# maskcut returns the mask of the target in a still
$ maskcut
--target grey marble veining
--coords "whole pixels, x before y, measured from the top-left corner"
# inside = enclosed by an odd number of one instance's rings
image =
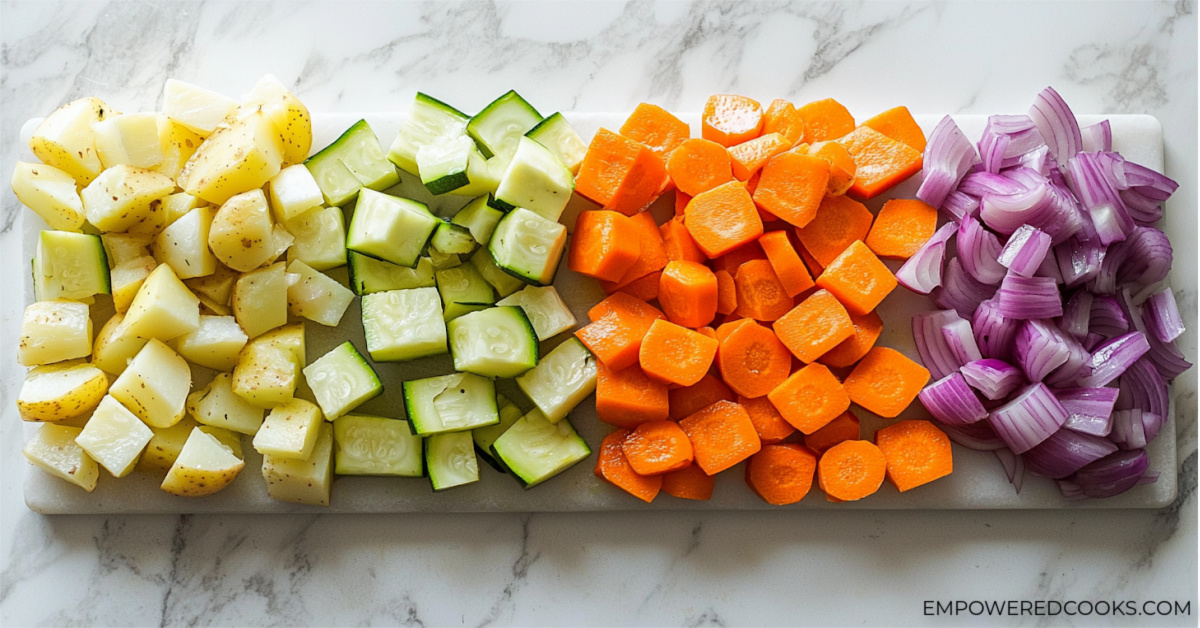
[[[1196,370],[1176,382],[1176,430],[1181,463],[1178,501],[1159,511],[1037,512],[620,513],[511,515],[42,517],[26,511],[21,498],[21,427],[12,406],[21,376],[12,359],[0,363],[0,625],[49,625],[794,625],[956,625],[965,619],[922,616],[924,599],[1192,600],[1191,618],[1132,618],[1114,623],[1196,624]],[[473,109],[512,87],[551,110],[625,111],[644,99],[678,110],[697,110],[710,92],[728,91],[798,100],[834,96],[863,116],[901,102],[917,113],[1023,112],[1035,91],[1053,83],[1079,113],[1148,113],[1160,118],[1167,133],[1167,171],[1182,183],[1175,207],[1197,207],[1195,2],[1031,3],[937,2],[789,3],[458,3],[6,2],[0,5],[0,170],[11,173],[19,124],[77,96],[97,95],[126,112],[157,108],[162,82],[172,75],[237,97],[268,71],[293,86],[313,111],[400,109],[418,88]],[[0,197],[0,266],[24,269],[13,225],[20,207],[7,189]],[[1197,300],[1195,251],[1179,251],[1185,288],[1179,294],[1194,357]],[[18,298],[0,306],[0,326],[13,330],[21,317]],[[2,292],[19,295],[20,277],[12,270],[0,275]],[[1002,622],[1023,625],[1064,624],[1064,619],[1026,616]],[[15,337],[0,334],[0,355],[15,355]]]

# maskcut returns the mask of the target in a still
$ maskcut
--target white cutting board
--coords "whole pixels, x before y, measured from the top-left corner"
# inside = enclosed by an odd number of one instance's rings
[[[341,477],[335,480],[330,508],[295,505],[269,499],[260,473],[261,459],[243,436],[247,467],[229,488],[206,498],[180,498],[159,491],[157,478],[140,470],[118,481],[102,470],[98,488],[89,494],[30,465],[25,472],[24,492],[29,509],[46,514],[118,513],[214,513],[584,511],[620,510],[915,509],[1158,508],[1174,501],[1178,468],[1174,426],[1169,424],[1149,447],[1152,469],[1160,472],[1158,483],[1142,485],[1112,499],[1071,502],[1063,499],[1053,481],[1027,476],[1021,493],[1016,495],[994,454],[954,446],[954,473],[902,495],[886,481],[879,492],[858,502],[833,504],[815,487],[801,503],[783,507],[769,506],[746,488],[742,465],[718,475],[712,501],[696,502],[663,494],[647,505],[593,476],[595,455],[546,483],[526,492],[515,480],[480,462],[481,482],[435,494],[426,478]],[[1163,162],[1162,127],[1153,116],[1112,115],[1114,148],[1133,161],[1161,171]],[[405,363],[375,365],[386,392],[361,407],[357,412],[402,418],[401,381],[451,372],[448,356]],[[897,349],[918,360],[908,323],[911,314],[935,308],[929,300],[899,287],[878,308],[886,326],[878,344]],[[314,148],[324,147],[358,119],[366,117],[386,148],[399,130],[402,113],[314,115]],[[366,354],[357,299],[347,310],[340,327],[334,330],[308,321],[306,327],[310,362],[348,338]],[[564,261],[554,282],[581,325],[587,323],[586,309],[604,296],[596,282],[567,270]],[[587,398],[569,418],[595,452],[602,438],[613,429],[597,420],[592,397]],[[600,127],[618,130],[627,113],[579,113],[566,117],[586,140]],[[451,212],[468,199],[457,197],[431,198],[414,178],[407,176],[394,193],[423,200],[440,213]],[[38,231],[46,226],[34,213],[25,210],[21,219],[25,259],[32,257]],[[1164,226],[1176,250],[1196,250],[1196,229],[1174,229],[1169,213]],[[986,115],[954,116],[967,138],[978,139],[984,127]],[[866,437],[886,423],[856,406]],[[527,410],[531,406],[510,381],[500,381],[497,388]],[[563,215],[562,223],[573,226],[575,213],[589,205],[576,197]],[[892,195],[913,197],[920,175],[894,189]],[[652,208],[661,221],[673,211],[671,194]],[[918,401],[899,418],[929,418]],[[941,116],[917,116],[917,120],[928,134]],[[693,136],[699,135],[698,113],[681,116],[692,125]],[[200,384],[211,378],[212,372],[196,367],[193,375]],[[31,120],[21,132],[24,146],[36,122]],[[31,282],[26,272],[25,303],[32,302]],[[1080,116],[1082,126],[1096,122],[1106,116]],[[874,212],[889,195],[867,203]],[[345,282],[345,268],[329,272]],[[10,455],[18,455],[14,444],[5,446]],[[37,427],[27,425],[27,437]]]

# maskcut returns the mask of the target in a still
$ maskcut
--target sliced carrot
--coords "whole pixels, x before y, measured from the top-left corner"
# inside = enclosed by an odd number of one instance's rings
[[[929,380],[931,374],[925,367],[897,351],[887,347],[875,347],[863,358],[847,378],[844,387],[851,400],[869,411],[886,418],[896,417],[911,404]]]
[[[597,358],[616,371],[637,363],[642,341],[654,321],[663,318],[662,312],[640,300],[623,293],[614,293],[589,310],[589,317],[593,322],[576,331],[575,335]]]
[[[631,224],[631,219],[623,214],[610,211],[584,211],[579,214],[568,253],[568,268],[576,272],[607,281],[618,281],[637,263],[640,253],[639,240],[635,226]]]
[[[792,247],[788,235],[785,231],[773,231],[765,233],[759,238],[758,243],[762,248],[785,291],[789,296],[794,297],[814,286],[814,282],[796,250]]]
[[[638,355],[638,361],[647,375],[665,382],[687,386],[695,385],[707,373],[715,357],[719,344],[717,340],[660,318],[652,323],[641,344]]]
[[[887,478],[901,493],[951,474],[953,470],[952,450],[950,441],[945,433],[928,420],[905,420],[878,430],[875,435],[876,443],[886,459]]]
[[[810,434],[823,427],[849,408],[851,400],[841,383],[826,366],[819,364],[810,364],[792,374],[787,380],[768,394],[768,398],[784,419],[805,434]]]
[[[738,314],[761,321],[774,321],[788,312],[793,307],[793,299],[787,293],[768,260],[750,260],[740,265],[734,277],[738,302]]]
[[[743,244],[757,239],[763,232],[762,222],[751,196],[741,182],[732,181],[696,195],[689,203],[685,211],[685,225],[700,249],[710,258],[715,258]]]
[[[803,140],[805,128],[804,121],[792,103],[782,99],[775,99],[770,104],[764,114],[763,123],[763,134],[778,133],[784,136],[792,146]]]
[[[763,115],[761,105],[756,101],[744,96],[729,94],[714,94],[706,102],[702,117],[702,137],[728,147],[738,144],[758,136],[763,128]]]
[[[717,364],[722,377],[727,385],[740,395],[750,398],[762,397],[783,382],[789,375],[792,357],[789,351],[770,329],[746,318],[747,323],[737,323],[720,341]]]
[[[864,242],[876,255],[889,258],[908,259],[935,233],[939,210],[917,199],[890,199],[881,208]]]
[[[716,330],[718,341],[724,341],[734,331],[746,324],[754,323],[754,320],[749,318],[740,318],[733,320],[729,320],[719,325]]]
[[[750,398],[739,395],[737,402],[746,409],[763,445],[778,443],[796,432],[796,428],[786,421],[767,397]]]
[[[806,363],[812,363],[823,355],[854,334],[854,328],[848,313],[835,296],[824,290],[818,290],[773,323],[773,328],[780,340],[797,358]]]
[[[631,282],[621,287],[618,291],[623,292],[640,300],[648,302],[656,300],[658,297],[659,284],[661,276],[661,271],[655,271],[649,274]]]
[[[713,260],[713,270],[724,270],[736,277],[737,269],[743,264],[752,260],[766,260],[767,256],[758,241],[751,241],[735,248]]]
[[[732,162],[728,150],[719,143],[704,138],[692,138],[683,142],[671,155],[667,162],[667,171],[679,191],[692,196],[714,188],[733,179]]]
[[[693,460],[693,450],[690,440],[676,422],[664,420],[641,423],[622,441],[622,447],[627,459],[634,471],[641,475],[658,475],[690,466]]]
[[[776,505],[784,505],[799,502],[806,496],[811,488],[818,461],[816,455],[801,445],[787,443],[766,445],[757,453],[751,456],[746,467],[746,481],[753,492],[769,504]]]
[[[696,328],[709,324],[716,315],[718,300],[718,286],[716,277],[709,268],[700,263],[687,261],[671,261],[664,267],[659,282],[658,297],[662,310],[669,321],[685,327]]]
[[[736,401],[736,395],[718,378],[711,374],[707,374],[697,383],[691,386],[672,389],[668,391],[669,401],[669,418],[677,421],[687,417],[710,405],[719,401]]]
[[[854,334],[818,358],[821,363],[834,367],[851,367],[868,353],[874,346],[883,329],[882,319],[874,312],[870,312],[864,315],[849,314],[854,330]]]
[[[830,166],[825,160],[791,151],[774,156],[763,168],[761,177],[752,197],[756,205],[794,226],[802,227],[812,220],[826,192]]]
[[[870,127],[880,133],[905,144],[920,152],[924,152],[926,145],[926,136],[905,106],[899,106],[883,112],[863,122],[862,126]]]
[[[873,219],[871,212],[861,203],[845,196],[827,196],[823,198],[813,220],[804,227],[797,230],[797,235],[804,246],[822,266],[827,267],[853,243],[866,238],[870,230]]]
[[[733,276],[727,271],[723,270],[716,270],[714,273],[718,283],[718,303],[717,312],[721,314],[726,315],[733,313],[737,309],[737,305],[736,287]]]
[[[810,449],[820,455],[838,443],[848,440],[857,440],[861,438],[860,421],[851,411],[845,411],[823,427],[804,437],[804,444]]]
[[[762,172],[761,169],[751,176],[746,182],[746,187],[747,191],[752,197],[756,190],[761,177]],[[779,221],[778,217],[761,207],[756,205],[760,217],[763,222],[767,223]]]
[[[727,401],[718,401],[681,420],[679,424],[692,443],[695,462],[707,475],[713,475],[735,465],[761,450],[761,443],[747,412],[740,404]]]
[[[697,332],[714,339],[718,339],[716,332],[711,326],[703,326],[696,329]]]
[[[676,217],[659,226],[664,247],[668,260],[690,261],[700,263],[705,262],[707,258],[695,243],[684,224],[683,214],[679,213]]]
[[[705,473],[694,463],[686,467],[662,475],[662,491],[677,498],[705,501],[711,499],[715,483],[715,478]]]
[[[648,503],[652,501],[662,488],[662,476],[644,476],[636,473],[628,462],[621,444],[630,432],[621,428],[605,437],[601,444],[594,473],[598,477],[611,483],[632,495]]]
[[[687,204],[691,200],[692,196],[678,189],[675,190],[674,216],[682,220]]]
[[[731,158],[733,175],[739,180],[746,181],[759,172],[766,162],[776,155],[792,147],[783,135],[776,133],[769,133],[730,147],[728,151]]]
[[[885,457],[878,447],[869,441],[861,440],[846,440],[832,447],[822,455],[818,463],[817,477],[819,486],[830,498],[840,501],[855,501],[875,493],[880,487],[885,477],[886,467]]]
[[[601,283],[608,293],[619,290],[630,283],[665,267],[668,260],[667,254],[660,230],[649,212],[643,212],[629,218],[631,224],[637,237],[640,253],[638,259],[622,277],[617,282]]]
[[[897,281],[894,275],[862,241],[856,241],[828,265],[816,282],[817,286],[827,290],[836,296],[849,312],[862,315],[875,309],[896,286]]]
[[[852,131],[855,127],[854,118],[844,106],[834,99],[823,99],[806,104],[798,109],[797,113],[805,121],[805,141],[810,143],[838,138]]]
[[[663,420],[669,417],[668,392],[666,384],[654,380],[646,376],[637,364],[618,370],[613,370],[602,362],[597,362],[596,399],[596,409],[598,417],[601,421],[622,428],[632,429],[645,422]]]
[[[826,141],[812,144],[806,149],[807,154],[818,157],[828,162],[830,166],[830,172],[827,184],[827,194],[835,196],[839,196],[845,194],[851,186],[855,178],[857,166],[851,154],[843,145],[835,141]]]
[[[856,164],[856,171],[854,181],[847,193],[858,200],[866,200],[877,196],[921,170],[922,164],[922,153],[905,144],[893,139],[868,127],[862,126],[837,141],[849,150]]]
[[[586,152],[575,181],[575,192],[609,210],[618,211],[628,216],[638,213],[656,198],[661,188],[666,172],[665,164],[662,158],[644,144],[601,128],[595,135]]]
[[[642,143],[664,159],[690,135],[690,130],[688,125],[661,107],[647,103],[640,103],[620,128],[620,135]]]

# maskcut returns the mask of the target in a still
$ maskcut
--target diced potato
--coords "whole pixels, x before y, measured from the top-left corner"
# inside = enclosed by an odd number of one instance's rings
[[[187,162],[203,142],[203,138],[183,125],[163,114],[158,114],[156,118],[157,130],[163,156],[162,160],[151,169],[177,180],[179,174]]]
[[[182,357],[160,341],[152,338],[138,353],[110,387],[109,394],[120,402],[148,425],[154,427],[168,427],[178,422],[184,415],[186,399],[191,386],[191,373],[187,363]]]
[[[243,450],[241,440],[241,434],[224,428],[208,425],[199,425],[200,431],[211,435],[227,447],[228,447],[233,454],[240,459],[244,459]]]
[[[297,322],[266,332],[256,339],[257,342],[269,344],[288,351],[299,368],[304,368],[307,363],[304,322]]]
[[[267,486],[268,495],[273,499],[303,504],[329,506],[333,476],[332,452],[333,448],[333,425],[323,422],[318,428],[318,437],[310,456],[303,460],[284,458],[268,455],[264,456],[262,470]]]
[[[153,255],[161,262],[169,265],[179,279],[185,279],[204,276],[211,274],[216,271],[217,259],[208,247],[208,239],[210,228],[217,210],[210,205],[189,212],[175,221],[156,236],[152,244]]]
[[[302,261],[316,270],[323,271],[345,265],[347,260],[345,220],[343,211],[338,207],[315,207],[292,219],[286,224],[286,228],[295,238],[287,257],[288,261]]]
[[[289,249],[294,241],[294,236],[282,225],[277,223],[272,226],[272,233],[273,253],[269,260],[271,262],[275,261]]]
[[[213,219],[209,233],[208,244],[216,258],[231,269],[246,272],[256,269],[277,255],[269,206],[261,190],[254,189],[234,196],[220,206]]]
[[[272,408],[288,402],[292,400],[298,384],[301,367],[297,364],[294,354],[288,349],[269,342],[259,342],[255,339],[250,341],[239,355],[238,362],[233,371],[231,384],[233,392],[251,404],[264,408]]]
[[[312,139],[311,118],[305,105],[291,92],[282,85],[276,77],[270,74],[262,76],[250,92],[243,97],[243,104],[239,110],[239,116],[243,112],[258,109],[268,117],[275,128],[283,148],[283,160],[285,164],[299,164],[307,158],[311,147]]]
[[[283,162],[283,146],[275,127],[264,113],[256,111],[234,121],[230,126],[223,126],[214,131],[193,155],[181,171],[178,180],[183,190],[214,204],[223,204],[236,194],[260,188],[281,170]]]
[[[44,219],[50,228],[71,231],[79,231],[84,224],[85,218],[82,202],[74,178],[69,173],[49,165],[23,162],[18,162],[14,169],[11,181],[11,187],[19,200]]]
[[[194,392],[188,396],[187,403],[188,412],[200,423],[250,435],[256,434],[262,425],[264,415],[263,408],[250,404],[232,391],[232,376],[228,373],[218,373],[207,386]]]
[[[116,113],[98,98],[83,98],[65,104],[40,123],[30,140],[30,149],[43,162],[67,172],[81,185],[88,185],[103,169],[94,141],[91,124]]]
[[[254,436],[253,443],[255,450],[262,454],[281,458],[306,459],[311,455],[318,436],[318,429],[324,422],[321,410],[313,403],[296,398],[271,410]]]
[[[116,477],[122,477],[131,472],[140,455],[153,435],[149,427],[128,409],[110,395],[106,395],[95,410],[81,433],[76,437],[76,441],[92,458]]]
[[[233,450],[216,436],[205,431],[200,426],[193,429],[161,485],[162,490],[175,495],[191,497],[210,495],[223,489],[233,482],[244,467],[244,461],[235,454]]]
[[[159,173],[126,165],[119,165],[102,171],[81,193],[82,202],[88,222],[101,231],[127,231],[142,223],[146,224],[144,232],[151,232],[161,221],[161,200],[175,191],[175,182],[168,177]]]
[[[129,331],[128,327],[124,324],[125,314],[117,312],[101,328],[97,334],[92,353],[92,364],[109,374],[118,375],[127,367],[128,363],[141,349],[149,340],[139,337]]]
[[[235,318],[249,337],[253,338],[271,329],[281,326],[287,322],[287,284],[283,263],[279,262],[268,267],[243,274],[235,284],[232,299],[232,307]]]
[[[149,255],[148,248],[154,236],[148,234],[113,233],[105,233],[100,236],[107,256],[110,268],[114,268],[127,261]]]
[[[137,468],[153,470],[166,473],[174,463],[193,429],[200,425],[191,416],[185,416],[181,421],[169,427],[163,428],[150,427],[153,434],[137,464]]]
[[[195,330],[177,338],[171,342],[171,346],[189,362],[220,371],[232,371],[237,362],[238,355],[249,339],[233,316],[221,316],[201,315],[199,327]]]
[[[308,168],[301,164],[296,164],[282,169],[269,183],[269,198],[271,207],[278,222],[285,223],[311,209],[322,205],[324,199],[321,190]]]
[[[64,300],[32,302],[25,310],[21,325],[18,350],[18,361],[25,366],[35,366],[84,357],[92,353],[92,324],[87,304]]]
[[[19,416],[26,421],[49,421],[56,422],[77,418],[88,414],[98,405],[108,387],[108,380],[104,372],[92,365],[81,360],[36,367],[27,373],[17,399]]]
[[[193,292],[204,301],[230,306],[232,295],[235,284],[240,274],[218,262],[213,273],[207,276],[188,279],[184,282]]]
[[[76,437],[82,432],[82,428],[53,424],[43,424],[26,444],[23,450],[24,456],[33,464],[58,477],[91,492],[95,489],[99,475],[98,464],[76,442]]]
[[[163,114],[202,137],[207,137],[224,120],[238,108],[238,101],[219,93],[174,79],[167,79],[164,89]]]
[[[166,226],[168,226],[194,209],[210,205],[198,197],[196,197],[184,192],[177,192],[166,197],[163,201],[163,205],[166,221]]]
[[[127,165],[139,168],[150,169],[158,165],[163,159],[162,145],[158,133],[156,114],[148,112],[107,116],[104,120],[93,122],[91,126],[97,151],[102,165],[106,169],[118,165]]]
[[[123,313],[128,310],[136,294],[146,279],[158,264],[153,257],[147,255],[142,257],[128,260],[114,267],[110,273],[110,285],[115,311]]]
[[[143,338],[155,338],[164,342],[194,330],[199,327],[199,300],[176,276],[168,265],[160,264],[146,279],[138,291],[125,316],[125,324],[131,334]]]
[[[287,298],[289,311],[294,315],[303,317],[326,326],[337,327],[345,311],[354,298],[353,292],[328,276],[313,269],[300,261],[294,261],[287,267],[288,279]]]

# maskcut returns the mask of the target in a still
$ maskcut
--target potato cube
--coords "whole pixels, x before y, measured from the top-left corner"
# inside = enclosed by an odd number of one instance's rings
[[[171,119],[204,138],[212,133],[217,126],[238,108],[238,101],[219,93],[174,79],[167,79],[164,88],[163,113]]]
[[[201,315],[198,329],[175,339],[169,344],[189,362],[220,371],[230,372],[236,366],[238,355],[249,339],[232,316],[223,316]]]
[[[118,375],[127,367],[128,363],[141,349],[149,340],[145,338],[141,338],[129,332],[128,328],[124,323],[125,315],[118,312],[111,317],[101,328],[97,334],[92,354],[92,364],[109,374]]]
[[[265,114],[275,128],[281,143],[284,164],[300,164],[307,158],[311,148],[312,139],[311,118],[306,106],[291,92],[283,86],[275,76],[267,74],[260,78],[250,92],[243,97],[243,104],[238,112],[239,118],[243,112],[257,110]]]
[[[42,218],[50,228],[71,231],[79,231],[84,223],[85,216],[81,199],[74,178],[68,173],[50,165],[18,162],[13,172],[11,186],[18,199]]]
[[[264,413],[262,408],[251,404],[232,392],[232,376],[228,373],[218,373],[206,388],[193,392],[187,399],[187,410],[200,423],[250,435],[256,434],[262,425]]]
[[[208,235],[208,244],[216,258],[230,268],[243,272],[254,270],[277,256],[276,248],[269,206],[261,190],[254,189],[234,196],[220,206],[213,218]]]
[[[102,171],[81,193],[82,202],[88,222],[101,231],[129,231],[140,223],[146,223],[151,233],[161,211],[161,200],[175,191],[175,182],[163,174],[126,165],[119,165]]]
[[[288,287],[283,263],[279,262],[270,266],[243,274],[237,281],[233,289],[232,304],[234,316],[245,331],[248,337],[253,338],[267,331],[287,323],[287,297]]]
[[[313,269],[301,261],[292,261],[287,269],[288,277],[287,299],[289,311],[294,315],[303,317],[326,326],[335,327],[339,324],[343,314],[354,298],[353,292],[330,277]]]
[[[112,294],[115,311],[122,313],[127,312],[135,297],[145,280],[158,265],[153,257],[147,255],[142,257],[129,260],[115,266],[110,273],[110,289]]]
[[[254,449],[262,454],[281,458],[306,459],[311,455],[318,436],[318,429],[323,423],[323,416],[320,409],[313,403],[300,399],[294,399],[289,402],[272,409],[255,435],[253,442]]]
[[[191,432],[161,485],[162,490],[175,495],[191,497],[210,495],[223,489],[234,481],[244,467],[244,462],[233,450],[217,436],[207,431],[202,427],[196,427]]]
[[[163,428],[150,427],[153,434],[137,464],[137,468],[159,471],[164,473],[168,471],[174,463],[193,429],[199,426],[198,422],[190,416],[185,416],[181,421],[169,427]]]
[[[95,144],[103,167],[107,169],[121,164],[147,169],[153,168],[163,160],[162,144],[159,138],[156,114],[149,112],[112,115],[91,124]]]
[[[56,476],[80,487],[89,492],[93,491],[97,484],[99,473],[97,464],[76,441],[76,437],[82,432],[81,428],[52,424],[43,424],[26,444],[23,450],[24,456],[33,464]]]
[[[84,357],[92,353],[92,324],[87,304],[64,300],[32,302],[25,310],[20,329],[18,352],[18,361],[25,366],[35,366]]]
[[[154,238],[151,234],[129,233],[114,233],[105,233],[100,236],[108,261],[109,267],[114,268],[127,261],[150,255],[148,247]]]
[[[254,111],[229,125],[220,127],[210,135],[185,165],[177,178],[183,190],[214,204],[222,204],[236,194],[260,188],[279,172],[283,163],[283,148],[280,137],[272,123],[262,111]]]
[[[155,338],[164,342],[197,329],[199,325],[199,300],[179,279],[168,265],[160,264],[145,280],[135,296],[124,318],[129,333],[142,338]]]
[[[296,164],[283,169],[269,182],[270,204],[277,221],[284,223],[323,203],[323,195],[315,179],[307,167],[301,164]]]
[[[178,278],[185,279],[209,275],[216,271],[217,259],[208,247],[209,232],[217,209],[209,206],[192,210],[180,217],[155,236],[152,245],[153,256],[161,262],[170,265]]]
[[[240,274],[218,262],[213,273],[209,275],[185,280],[185,284],[200,298],[202,302],[210,305],[214,303],[228,307],[231,302],[234,286]]]
[[[102,171],[102,165],[95,145],[91,124],[116,113],[98,98],[83,98],[63,105],[40,123],[30,140],[30,149],[43,162],[67,172],[81,185],[87,185]]]
[[[203,138],[176,121],[162,114],[158,114],[156,118],[158,135],[163,156],[162,160],[151,169],[174,179],[178,179],[179,174],[187,162],[203,142]]]
[[[33,368],[27,373],[17,399],[18,413],[24,421],[65,421],[83,416],[94,410],[103,397],[108,386],[107,376],[99,368],[82,361],[71,361]]]
[[[305,459],[286,458],[270,455],[264,455],[262,471],[267,485],[268,495],[273,499],[303,504],[329,506],[333,476],[332,452],[333,448],[333,425],[323,421],[318,427],[318,436],[311,455]]]
[[[149,426],[158,427],[169,427],[183,418],[188,392],[191,386],[191,373],[186,361],[178,354],[157,339],[151,339],[138,353],[110,387],[109,394],[123,404]]]
[[[141,453],[153,435],[149,427],[111,395],[106,394],[75,441],[94,459],[116,477],[123,477],[132,470]]]
[[[262,408],[272,408],[288,402],[292,400],[299,381],[300,369],[292,352],[287,349],[269,342],[258,342],[251,340],[239,355],[237,364],[233,371],[231,384],[233,392],[248,402]]]

